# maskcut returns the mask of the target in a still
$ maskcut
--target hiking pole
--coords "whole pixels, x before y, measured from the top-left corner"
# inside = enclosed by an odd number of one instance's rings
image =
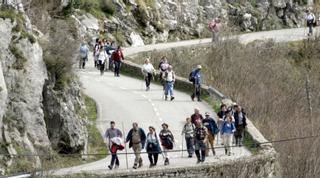
[[[125,150],[126,164],[127,170],[128,168],[128,157],[127,154],[128,156],[126,143],[125,137],[126,133],[125,134],[124,125],[122,121],[123,136],[125,145]]]
[[[183,149],[184,151],[183,146],[183,142],[184,138],[183,140],[183,134],[181,134],[182,140],[181,138],[182,142],[181,140],[182,148],[182,152],[181,156],[183,159]]]

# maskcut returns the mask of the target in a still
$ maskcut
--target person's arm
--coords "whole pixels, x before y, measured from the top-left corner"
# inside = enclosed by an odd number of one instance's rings
[[[123,136],[123,135],[120,129],[118,129],[118,136],[122,138]]]
[[[124,56],[122,51],[120,51],[121,56],[121,60],[124,60]]]
[[[129,142],[131,140],[132,134],[132,129],[131,129],[128,134],[126,138],[126,142]]]

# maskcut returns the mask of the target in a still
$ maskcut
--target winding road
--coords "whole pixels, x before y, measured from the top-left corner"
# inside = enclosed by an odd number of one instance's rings
[[[169,124],[169,128],[174,134],[176,141],[175,149],[180,149],[185,148],[181,134],[181,130],[185,119],[193,113],[194,108],[199,108],[202,113],[207,112],[211,113],[216,117],[214,111],[204,102],[192,102],[189,95],[179,91],[175,91],[175,95],[176,99],[172,102],[163,100],[162,86],[151,84],[151,91],[146,92],[143,81],[126,76],[114,77],[112,72],[106,72],[102,77],[97,70],[93,68],[93,64],[89,63],[86,70],[79,70],[78,74],[83,85],[85,93],[97,101],[99,112],[99,116],[97,120],[97,126],[102,135],[109,126],[111,120],[116,121],[116,128],[124,129],[126,134],[131,127],[132,122],[138,122],[140,126],[147,132],[147,128],[151,125],[156,128],[157,133],[159,133],[161,126],[164,122]],[[126,155],[119,155],[121,167],[116,170],[108,170],[107,166],[110,162],[110,156],[104,159],[94,162],[74,167],[61,169],[53,172],[56,175],[62,175],[85,172],[85,173],[106,174],[110,174],[118,172],[148,170],[149,162],[146,154],[142,155],[144,162],[144,166],[140,169],[136,170],[132,170],[134,155],[128,154],[128,169],[126,163]],[[295,29],[290,29],[262,32],[252,33],[231,37],[239,39],[241,43],[246,44],[256,40],[261,40],[272,39],[278,42],[283,42],[301,40],[307,37],[305,28],[299,28]],[[166,49],[170,48],[195,45],[209,43],[211,39],[201,39],[199,40],[193,40],[150,45],[128,48],[124,49],[124,54],[127,56],[145,51]],[[251,154],[245,147],[235,148],[233,156],[225,156],[222,149],[217,149],[217,156],[210,155],[204,164],[237,158],[250,156]],[[187,158],[186,151],[182,157],[182,152],[170,153],[170,167],[182,167],[188,165],[192,165],[196,166],[196,158]],[[160,158],[157,167],[151,169],[164,169],[162,156]],[[128,153],[133,153],[129,149]],[[119,152],[124,153],[125,151]]]

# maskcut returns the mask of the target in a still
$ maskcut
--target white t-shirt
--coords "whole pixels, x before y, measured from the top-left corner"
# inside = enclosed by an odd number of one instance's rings
[[[171,82],[174,80],[174,75],[173,71],[167,71],[166,81]]]
[[[314,20],[315,19],[315,15],[312,13],[310,13],[306,15],[306,20]]]
[[[107,57],[107,55],[105,51],[104,50],[100,52],[98,58],[99,61],[103,61],[101,62],[104,63]]]
[[[153,73],[154,69],[155,70],[152,64],[150,63],[146,64],[145,63],[142,67],[142,72],[146,75],[149,73]]]

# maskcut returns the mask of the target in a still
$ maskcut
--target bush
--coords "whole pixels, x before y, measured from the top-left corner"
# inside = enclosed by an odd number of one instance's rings
[[[14,64],[12,65],[14,69],[20,70],[24,69],[24,66],[27,61],[27,60],[24,56],[21,50],[13,44],[10,44],[9,49],[14,56],[15,56],[16,60]]]
[[[101,0],[101,10],[105,13],[109,15],[113,15],[115,13],[116,9],[115,5],[113,4],[112,0]]]

